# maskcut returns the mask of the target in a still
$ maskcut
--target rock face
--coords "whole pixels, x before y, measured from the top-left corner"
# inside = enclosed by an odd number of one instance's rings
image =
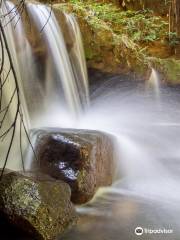
[[[30,177],[24,176],[18,173],[12,172],[3,176],[0,186],[0,212],[11,224],[30,235],[35,239],[49,240],[54,239],[58,235],[65,231],[64,230],[74,222],[75,218],[75,212],[73,207],[70,201],[70,191],[69,186],[65,183],[60,181],[56,181],[48,179],[41,179]]]
[[[43,172],[57,179],[61,179],[69,184],[72,190],[72,201],[78,204],[87,202],[93,197],[98,187],[110,185],[112,183],[113,169],[113,141],[111,136],[97,131],[78,130],[62,129],[47,129],[45,130],[39,130],[35,132],[36,138],[35,150],[37,155],[38,160],[33,167],[38,168]]]

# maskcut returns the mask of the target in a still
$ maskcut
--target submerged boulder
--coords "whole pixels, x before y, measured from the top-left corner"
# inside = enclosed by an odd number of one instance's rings
[[[63,129],[45,129],[33,132],[36,136],[35,150],[37,155],[38,162],[35,161],[33,168],[39,169],[43,172],[57,179],[61,179],[69,184],[72,190],[72,202],[79,204],[84,203],[90,200],[94,195],[97,189],[102,186],[107,186],[112,183],[113,173],[113,137],[107,134],[101,132],[85,130]]]
[[[41,175],[40,177],[32,177],[32,174],[25,176],[14,172],[10,172],[12,173],[5,174],[2,179],[0,185],[0,213],[10,224],[27,233],[35,239],[49,240],[54,239],[73,223],[76,218],[75,215],[75,211],[71,202],[70,201],[70,190],[69,186],[65,183],[61,181],[56,181],[49,178],[45,178]]]

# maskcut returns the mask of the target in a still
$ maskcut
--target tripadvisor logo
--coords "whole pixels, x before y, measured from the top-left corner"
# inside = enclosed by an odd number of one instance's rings
[[[139,236],[143,235],[143,228],[139,227],[138,226],[135,230],[135,234]]]
[[[173,229],[164,229],[166,228],[160,229],[162,228],[157,229],[153,229],[138,227],[136,227],[135,230],[135,234],[138,236],[140,236],[144,234],[157,234],[155,235],[160,234],[171,234],[173,233]]]

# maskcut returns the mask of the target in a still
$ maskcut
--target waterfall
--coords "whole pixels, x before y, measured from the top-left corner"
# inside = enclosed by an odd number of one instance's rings
[[[157,101],[161,100],[160,99],[160,78],[158,72],[153,68],[152,68],[150,77],[149,78],[147,82],[147,86],[148,92],[150,89],[153,93]]]
[[[56,124],[62,117],[63,110],[67,117],[66,122],[79,116],[89,104],[89,95],[87,71],[80,31],[75,18],[64,13],[67,29],[70,33],[72,38],[72,48],[68,51],[65,38],[57,20],[53,12],[49,18],[50,8],[44,5],[27,3],[27,8],[30,19],[34,29],[36,29],[36,33],[42,41],[38,47],[41,47],[42,42],[44,52],[43,58],[44,62],[39,61],[31,41],[28,37],[27,23],[23,16],[20,16],[13,2],[4,1],[0,11],[1,17],[1,21],[4,27],[9,50],[10,50],[14,68],[18,79],[19,91],[25,124],[28,129],[40,126],[51,126],[52,122],[56,119]],[[9,102],[13,93],[15,86],[12,73],[11,71],[4,87],[3,94],[3,102],[4,106]],[[17,158],[7,165],[8,168],[17,169],[21,168],[20,152],[18,147],[14,146],[9,157]],[[11,104],[5,126],[1,130],[5,129],[12,123],[17,105],[17,96],[15,96]],[[9,143],[9,137],[7,137],[1,145],[1,152],[5,153]],[[17,124],[15,142],[19,143],[19,139],[20,129],[18,120]],[[4,73],[9,71],[9,64],[7,56],[5,56],[5,62]],[[1,153],[1,167],[5,156]],[[27,144],[23,135],[24,149]]]
[[[83,106],[87,105],[89,100],[88,91],[88,85],[86,65],[79,29],[77,23],[75,19],[67,15],[66,16],[72,26],[70,31],[73,31],[73,35],[78,37],[75,37],[75,41],[72,52],[72,57],[70,58],[67,50],[66,45],[62,31],[53,12],[50,13],[50,8],[44,5],[27,4],[28,11],[40,33],[42,29],[42,34],[46,47],[48,51],[48,55],[46,63],[47,64],[46,83],[46,91],[45,89],[46,100],[50,105],[51,101],[53,105],[59,101],[61,101],[60,94],[58,90],[60,83],[63,89],[66,100],[70,109],[75,115],[79,115],[83,111]]]
[[[89,105],[89,92],[88,77],[86,65],[86,61],[82,42],[82,38],[78,23],[77,22],[74,16],[70,14],[65,14],[68,24],[69,30],[70,28],[70,33],[73,35],[72,38],[74,40],[74,44],[71,50],[70,54],[70,58],[72,63],[73,69],[75,75],[76,83],[77,84],[81,100],[81,102],[83,102],[87,105]]]
[[[22,102],[27,125],[31,128],[37,126],[38,119],[43,118],[43,124],[46,125],[50,123],[45,120],[49,116],[64,110],[74,117],[79,116],[89,103],[89,95],[87,71],[80,31],[75,18],[67,14],[64,14],[66,21],[68,22],[67,27],[71,35],[73,43],[72,49],[68,52],[62,31],[53,12],[52,11],[51,16],[49,19],[50,8],[44,5],[38,4],[27,4],[27,9],[34,26],[37,30],[36,34],[42,37],[44,50],[46,52],[44,56],[44,64],[38,62],[36,54],[33,48],[29,42],[26,33],[26,26],[23,21],[23,17],[20,16],[15,6],[12,2],[7,1],[3,4],[2,15],[4,15],[8,12],[12,12],[4,20],[3,22],[6,27],[6,35],[11,52],[19,84]],[[44,73],[42,77],[40,71]]]

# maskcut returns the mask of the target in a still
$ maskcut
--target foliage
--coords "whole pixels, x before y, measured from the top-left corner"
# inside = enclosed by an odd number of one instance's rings
[[[112,68],[122,64],[122,69],[127,67],[129,69],[143,75],[148,71],[146,70],[153,66],[161,72],[163,73],[166,79],[174,79],[174,82],[177,82],[179,78],[179,74],[174,74],[172,78],[173,72],[177,73],[179,70],[179,62],[177,67],[176,65],[176,61],[166,62],[166,58],[170,58],[171,54],[171,48],[180,43],[176,33],[172,32],[169,33],[169,23],[167,18],[155,15],[153,11],[146,9],[139,11],[123,10],[112,4],[100,3],[91,0],[87,1],[73,0],[68,0],[72,3],[64,4],[65,10],[76,15],[82,25],[82,29],[86,28],[91,30],[91,42],[87,42],[88,37],[84,36],[85,42],[85,52],[87,52],[86,57],[92,61],[89,63],[103,62],[106,69],[107,69],[110,64]],[[104,60],[103,52],[109,53],[109,49],[111,50],[115,61],[110,63],[109,65]],[[106,58],[107,62],[112,58]],[[108,38],[111,34],[112,39]],[[99,41],[99,37],[101,38],[101,42]]]
[[[78,0],[71,0],[70,2],[74,4],[74,8],[79,11],[86,12],[87,18],[91,19],[93,16],[93,20],[92,24],[99,26],[104,21],[108,27],[112,29],[114,33],[119,35],[124,34],[131,38],[131,40],[135,42],[139,42],[143,43],[156,41],[167,37],[168,26],[168,22],[164,21],[161,17],[154,16],[152,11],[148,10],[149,9],[138,11],[122,11],[117,7],[111,4],[99,3],[85,2]]]
[[[178,37],[176,32],[169,32],[169,42],[170,46],[174,47],[180,44],[180,39]]]

